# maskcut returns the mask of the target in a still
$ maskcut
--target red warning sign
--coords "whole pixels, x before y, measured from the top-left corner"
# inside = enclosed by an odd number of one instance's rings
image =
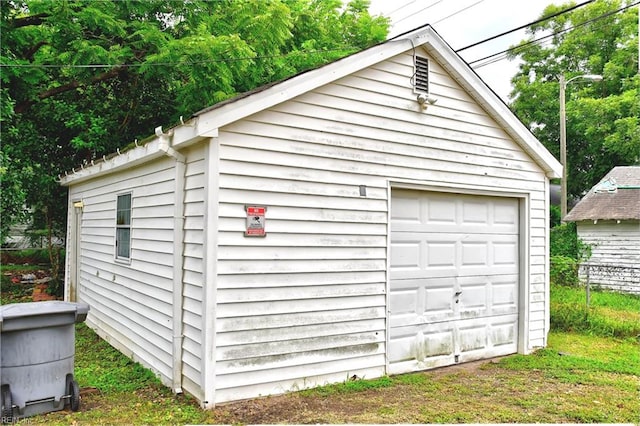
[[[246,222],[246,227],[245,236],[260,237],[266,236],[265,227],[265,220],[266,206],[244,206],[247,213]]]

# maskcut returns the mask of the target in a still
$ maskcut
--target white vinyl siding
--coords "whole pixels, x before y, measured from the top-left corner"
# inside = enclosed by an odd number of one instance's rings
[[[546,178],[544,173],[451,77],[430,57],[430,92],[439,102],[425,111],[419,109],[412,88],[413,55],[403,54],[220,129],[220,193],[216,397],[218,402],[301,388],[358,375],[368,378],[385,374],[388,223],[389,184],[396,181],[436,188],[499,191],[523,194],[529,208],[522,220],[530,241],[523,244],[529,260],[523,269],[529,294],[524,350],[544,345],[546,331]],[[244,204],[267,205],[266,239],[244,238]],[[360,196],[360,185],[366,185],[366,196]]]
[[[592,285],[619,291],[640,294],[640,223],[636,220],[618,222],[614,221],[599,221],[595,224],[591,221],[582,221],[577,223],[577,230],[578,236],[583,242],[591,247],[591,256],[580,269],[580,280],[587,281],[587,267],[589,271],[589,281]]]
[[[78,299],[92,306],[86,323],[116,347],[159,374],[165,384],[171,376],[172,333],[171,328],[172,314],[173,212],[173,195],[175,184],[173,162],[168,159],[162,159],[122,173],[108,175],[99,179],[75,185],[70,188],[70,199],[83,199],[81,235],[79,235],[79,271]],[[127,190],[131,195],[131,254],[129,263],[114,262],[114,249],[117,196]]]
[[[188,151],[185,177],[184,236],[183,283],[183,360],[183,388],[200,399],[203,397],[201,376],[202,364],[202,332],[204,251],[205,181],[206,177],[204,146],[199,146]]]

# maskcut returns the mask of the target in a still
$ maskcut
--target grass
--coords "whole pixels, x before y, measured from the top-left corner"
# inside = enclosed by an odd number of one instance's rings
[[[149,371],[122,355],[83,324],[77,325],[76,376],[81,388],[81,410],[74,413],[66,410],[28,418],[29,424],[55,425],[162,424],[337,423],[640,423],[640,346],[632,323],[636,321],[640,306],[639,297],[593,291],[591,309],[584,310],[584,291],[576,288],[552,288],[552,315],[554,327],[548,338],[548,346],[530,355],[515,355],[495,360],[370,380],[351,380],[345,377],[345,382],[287,394],[222,405],[211,411],[202,411],[192,397],[174,395]],[[558,313],[567,318],[558,319]]]
[[[551,328],[559,330],[572,331],[594,335],[625,338],[626,337],[640,337],[640,296],[597,290],[591,292],[589,307],[587,308],[585,290],[574,287],[551,286]]]

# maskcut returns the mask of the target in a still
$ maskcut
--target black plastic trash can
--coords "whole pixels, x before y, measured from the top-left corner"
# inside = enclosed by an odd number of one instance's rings
[[[11,422],[16,419],[63,409],[69,403],[73,412],[79,409],[79,387],[73,376],[75,352],[75,323],[84,322],[90,307],[85,303],[78,303],[58,301],[38,302],[11,304],[0,306],[0,369],[2,422]]]

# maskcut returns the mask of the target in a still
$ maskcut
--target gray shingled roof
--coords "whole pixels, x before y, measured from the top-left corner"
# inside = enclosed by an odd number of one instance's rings
[[[635,219],[640,220],[640,166],[619,166],[612,169],[598,184],[593,187],[569,213],[565,218],[566,221],[597,220],[624,220]]]

